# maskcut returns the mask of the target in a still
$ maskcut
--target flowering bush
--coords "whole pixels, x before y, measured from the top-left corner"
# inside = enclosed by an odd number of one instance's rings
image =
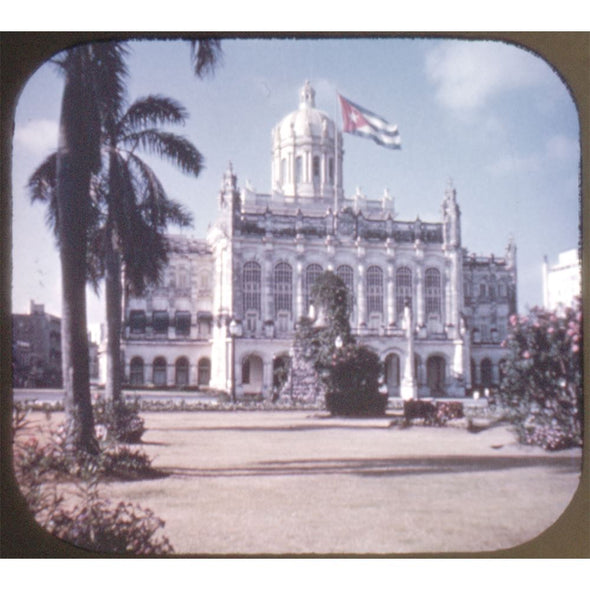
[[[516,426],[520,441],[526,444],[538,445],[552,451],[581,444],[583,423],[583,397],[581,367],[581,351],[582,345],[581,326],[582,316],[579,299],[573,308],[568,308],[559,314],[535,307],[527,316],[511,316],[509,336],[503,344],[508,349],[509,355],[503,366],[499,395],[499,400]]]
[[[36,436],[31,435],[25,412],[15,408],[13,424],[14,471],[21,491],[31,512],[39,524],[50,533],[81,548],[102,552],[145,555],[161,555],[174,552],[168,538],[156,535],[165,524],[149,510],[126,503],[113,504],[99,496],[98,489],[99,477],[112,476],[124,479],[154,475],[149,457],[140,451],[124,446],[109,446],[97,456],[73,456],[66,446],[65,427],[52,433],[48,442],[43,445]],[[76,482],[81,503],[66,502],[63,495],[58,492],[58,484],[64,480]]]
[[[81,548],[104,553],[143,555],[161,555],[173,553],[173,547],[167,537],[157,535],[158,531],[165,526],[164,521],[154,515],[152,511],[130,503],[121,502],[114,504],[100,496],[95,482],[80,486],[82,502],[71,508],[62,507],[60,502],[45,523],[45,528],[52,534]]]

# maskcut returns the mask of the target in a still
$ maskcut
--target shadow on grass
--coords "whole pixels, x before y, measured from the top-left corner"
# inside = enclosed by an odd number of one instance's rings
[[[479,472],[539,467],[549,468],[559,473],[581,473],[581,458],[566,456],[534,456],[495,457],[490,455],[474,456],[450,455],[399,458],[365,459],[333,459],[259,462],[251,466],[218,468],[184,468],[178,467],[162,468],[171,475],[190,477],[237,477],[331,475],[356,475],[364,477],[390,477]]]

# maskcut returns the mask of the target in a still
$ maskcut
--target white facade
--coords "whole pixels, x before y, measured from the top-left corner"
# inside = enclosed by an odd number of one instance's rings
[[[148,291],[143,298],[128,298],[125,303],[125,379],[133,385],[203,386],[230,391],[238,397],[252,395],[273,396],[273,376],[291,351],[297,320],[309,314],[309,294],[314,281],[323,270],[336,272],[349,288],[353,304],[351,323],[356,339],[375,350],[385,363],[389,396],[461,396],[472,389],[497,385],[503,349],[499,345],[505,334],[509,315],[516,312],[516,249],[510,242],[504,257],[470,255],[461,243],[460,211],[455,188],[449,186],[444,193],[439,221],[397,221],[392,200],[388,193],[373,201],[358,191],[347,199],[342,188],[342,136],[331,119],[315,107],[315,92],[307,82],[300,92],[299,109],[285,117],[272,131],[271,194],[260,194],[248,188],[240,190],[231,164],[225,174],[219,196],[219,217],[205,240],[173,238],[169,265],[163,285]],[[404,305],[410,304],[404,321]]]
[[[550,266],[546,256],[543,265],[543,306],[547,309],[555,309],[561,306],[572,306],[575,298],[580,296],[581,286],[581,268],[577,250],[573,249],[559,254],[557,264]]]

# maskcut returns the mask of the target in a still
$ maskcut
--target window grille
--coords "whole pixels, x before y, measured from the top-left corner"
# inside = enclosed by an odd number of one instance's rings
[[[278,316],[278,312],[285,311],[291,313],[292,309],[292,269],[290,265],[286,263],[278,263],[274,270],[274,279],[273,283],[274,291],[274,300],[275,312]]]
[[[431,314],[441,314],[441,278],[439,270],[434,268],[428,268],[425,273],[425,312],[427,317]]]
[[[396,285],[395,289],[396,293],[396,308],[398,316],[403,316],[406,301],[409,301],[410,309],[412,305],[412,277],[411,270],[407,267],[399,267],[396,272]]]
[[[383,272],[381,268],[376,266],[370,266],[367,271],[367,311],[369,314],[374,313],[383,313]]]
[[[245,264],[243,270],[243,303],[245,312],[254,311],[260,313],[261,307],[261,266],[256,262],[251,261]]]

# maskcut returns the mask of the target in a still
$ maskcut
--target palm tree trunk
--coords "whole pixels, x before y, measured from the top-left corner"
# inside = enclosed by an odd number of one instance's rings
[[[60,132],[56,170],[56,191],[58,231],[62,277],[62,364],[65,395],[65,406],[68,419],[68,446],[73,450],[96,454],[98,447],[94,434],[94,425],[89,382],[89,356],[86,309],[86,280],[88,225],[90,201],[90,180],[92,172],[97,166],[97,157],[99,153],[100,127],[96,127],[98,118],[92,90],[84,81],[90,62],[88,49],[74,49],[69,53],[60,119]]]
[[[121,332],[122,326],[122,300],[121,265],[119,252],[114,242],[114,236],[109,235],[106,241],[105,266],[105,285],[106,307],[107,336],[106,359],[107,365],[105,391],[106,397],[114,402],[120,402],[122,395]]]
[[[89,380],[89,357],[86,310],[86,257],[85,252],[86,236],[76,212],[78,197],[83,190],[79,179],[72,179],[70,158],[63,157],[61,166],[58,165],[58,177],[60,200],[59,204],[60,238],[60,254],[62,275],[62,366],[65,394],[65,404],[69,426],[68,439],[75,449],[93,453],[96,449]]]

